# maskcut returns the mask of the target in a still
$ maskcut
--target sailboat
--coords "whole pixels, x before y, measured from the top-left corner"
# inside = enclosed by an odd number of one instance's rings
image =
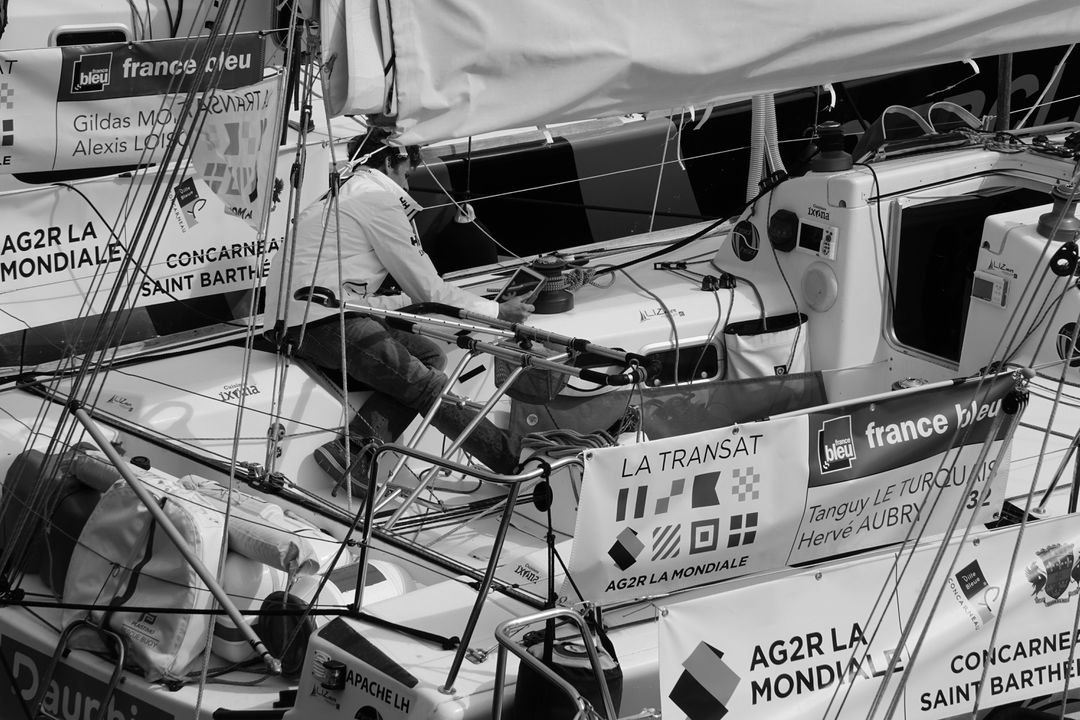
[[[4,206],[42,220],[4,238],[8,383],[0,392],[4,468],[0,692],[16,717],[390,718],[537,715],[658,716],[935,717],[1070,710],[1080,575],[1073,454],[1077,444],[1077,123],[995,128],[955,103],[889,109],[853,148],[838,125],[820,122],[806,167],[785,169],[770,138],[768,93],[983,55],[1069,44],[1080,29],[1080,10],[1065,2],[912,3],[884,10],[851,3],[795,25],[791,6],[689,4],[676,17],[654,4],[494,3],[412,3],[331,1],[289,9],[278,74],[258,54],[267,38],[240,33],[249,15],[224,0],[202,10],[204,41],[79,47],[8,58],[10,69],[61,67],[50,112],[76,131],[53,141],[52,162],[120,151],[125,118],[171,119],[109,178],[11,192]],[[335,152],[305,138],[319,96],[329,113],[394,124],[401,145],[634,112],[712,107],[752,96],[759,115],[753,179],[733,216],[459,272],[454,281],[483,295],[539,275],[536,315],[518,325],[440,305],[393,313],[353,305],[335,288],[310,288],[306,301],[371,314],[452,345],[449,402],[470,404],[523,439],[519,472],[503,476],[479,465],[419,420],[400,441],[376,446],[364,498],[327,478],[310,454],[340,433],[361,396],[266,340],[257,302],[265,261],[290,241],[286,213],[316,201],[325,189],[297,180]],[[132,78],[159,78],[149,108],[117,110],[107,94],[126,70]],[[206,327],[197,298],[194,288],[227,290],[228,322]],[[246,111],[283,109],[291,76],[301,114],[291,126]],[[320,73],[287,74],[302,45]],[[166,333],[160,305],[188,311]],[[255,139],[292,136],[289,154]],[[59,329],[71,340],[59,351],[48,344]],[[18,133],[40,109],[16,116]]]

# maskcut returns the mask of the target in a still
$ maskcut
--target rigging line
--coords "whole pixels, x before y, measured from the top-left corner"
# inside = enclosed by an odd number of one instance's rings
[[[654,163],[634,167],[610,171],[593,175],[548,183],[527,188],[506,191],[472,198],[472,202],[478,203],[488,200],[501,198],[523,193],[549,189],[567,185],[602,179],[624,174],[649,170],[659,167],[661,164]],[[741,146],[690,156],[683,159],[687,161],[697,160],[740,152],[748,150],[748,146]],[[788,143],[803,142],[803,138],[795,138],[787,140],[781,140],[780,143]],[[428,209],[436,209],[450,206],[454,203],[446,203],[439,205],[433,205]],[[666,161],[666,164],[671,164],[677,161]]]
[[[657,208],[659,200],[662,181],[668,150],[671,138],[671,129],[670,124],[665,126],[665,136],[660,164],[657,177],[649,223],[648,232],[653,231]]]
[[[996,647],[998,631],[1002,624],[1010,590],[1022,542],[1029,520],[1038,480],[1038,474],[1033,473],[1026,500],[1010,559],[999,602],[999,612],[993,626],[987,647],[991,648]],[[984,663],[983,671],[980,677],[980,693],[986,674],[989,670],[988,663]]]
[[[283,240],[276,259],[281,262],[284,270],[277,281],[277,303],[275,307],[264,307],[264,329],[268,323],[273,330],[274,343],[277,349],[274,380],[276,391],[272,407],[273,423],[278,423],[284,404],[285,386],[292,363],[293,344],[286,340],[290,302],[287,296],[293,280],[292,269],[295,253],[297,227],[295,221],[300,215],[301,191],[305,178],[310,112],[315,75],[312,70],[313,62],[303,65],[301,86],[295,94],[295,100],[303,108],[297,130],[297,141],[285,205],[287,212],[286,226],[282,234]],[[297,45],[299,34],[291,31],[287,34],[286,60],[290,61],[293,53],[299,53],[301,49]],[[267,444],[267,467],[273,471],[277,463],[276,452],[278,447],[276,438]],[[316,50],[316,62],[322,61]],[[299,340],[304,339],[302,326]]]
[[[135,0],[127,0],[132,26],[133,28],[138,30],[140,37],[139,39],[144,39],[146,32],[145,24],[141,13],[138,9],[135,3]]]
[[[285,105],[287,101],[284,96],[283,79],[279,72],[277,80],[277,90],[278,104],[275,109],[273,126],[263,138],[270,138],[274,146],[263,151],[274,158],[267,165],[265,182],[255,181],[263,186],[262,204],[257,238],[265,238],[269,230],[272,208],[273,193],[271,189],[277,170],[277,139],[281,134],[281,128],[284,122]],[[256,318],[261,280],[258,276],[252,275],[250,282],[248,304],[248,319],[244,354],[242,383],[247,384],[256,335]],[[240,416],[246,403],[246,396],[240,398],[233,450],[233,458],[230,468],[230,486],[234,482],[236,465],[235,459],[239,450],[239,440],[241,427]],[[268,433],[265,459],[270,457],[270,444],[275,442],[276,433]],[[264,250],[257,260],[260,266],[267,261],[268,245],[264,244]],[[298,4],[294,2],[294,13]]]
[[[175,29],[174,20],[170,0],[161,0],[166,14],[166,20],[169,38],[175,38]]]
[[[339,359],[341,371],[342,398],[341,405],[341,422],[343,430],[344,459],[345,467],[350,469],[353,460],[351,434],[348,429],[350,421],[349,390],[349,380],[346,338],[346,315],[345,302],[338,304],[336,314],[340,338]],[[345,284],[341,259],[343,258],[340,205],[340,177],[336,174],[337,166],[336,151],[333,134],[333,125],[327,122],[327,133],[330,140],[328,147],[332,171],[330,177],[329,213],[333,215],[334,226],[333,234],[338,284],[339,291]],[[351,473],[347,473],[344,482],[347,512],[353,512],[353,498]],[[321,265],[323,245],[326,237],[329,215],[325,213],[320,246],[315,265],[316,269]],[[323,92],[324,98],[329,98],[329,79],[327,73],[320,73],[320,82]],[[309,293],[305,306],[305,323],[312,303],[313,293]],[[359,503],[362,510],[369,498]],[[331,114],[328,107],[326,117],[330,118]],[[328,100],[324,100],[324,105],[328,104]]]
[[[231,404],[226,401],[216,397],[198,392],[181,386],[166,382],[160,378],[145,376],[121,369],[115,368],[110,371],[118,375],[143,380],[161,387],[185,393],[190,396],[208,400],[214,403]],[[296,419],[291,422],[299,427],[305,427],[315,431],[326,431],[326,428]],[[252,408],[248,412],[261,414],[269,417],[273,417],[269,411],[263,411]],[[188,436],[191,440],[208,439],[203,436]],[[186,439],[176,435],[172,435],[173,439],[181,440]]]
[[[190,117],[190,133],[183,139],[178,131],[167,145],[162,160],[162,167],[169,167],[173,153],[177,153],[176,163],[171,166],[171,172],[155,174],[146,203],[137,221],[133,241],[137,243],[142,236],[146,239],[136,260],[143,264],[158,248],[165,228],[161,222],[168,201],[161,191],[162,185],[174,185],[179,174],[186,171],[189,160],[184,156],[193,149],[207,116],[205,102],[202,98],[196,104],[200,79],[185,97],[180,112],[176,117],[176,127],[183,127]],[[126,255],[117,274],[117,280],[110,291],[99,327],[108,328],[109,332],[102,332],[101,347],[108,347],[115,344],[121,332],[125,332],[132,318],[130,311],[122,322],[106,323],[107,313],[112,307],[130,307],[135,289],[135,282],[123,283],[124,278],[134,259]],[[230,23],[220,23],[228,7],[227,3],[219,7],[218,20],[207,40],[198,66],[205,68],[220,36],[215,29],[224,26],[227,33],[223,46],[227,52],[235,37],[231,33],[239,19],[239,13],[234,13]],[[209,93],[212,97],[224,71],[222,64],[217,64],[208,79],[209,89],[201,91],[203,96]],[[93,353],[87,355],[80,383],[88,371],[93,357]],[[199,109],[192,113],[192,107],[197,104]],[[162,201],[156,200],[162,194]]]
[[[137,172],[130,175],[132,179],[126,190],[117,213],[117,224],[125,222],[130,215],[131,210],[135,205],[134,198],[138,191],[134,189],[142,182],[137,178],[141,177]],[[95,269],[95,274],[91,282],[91,289],[83,296],[83,310],[91,305],[91,299],[99,293],[104,286],[106,273],[106,268],[100,267]],[[102,221],[110,229],[112,236],[121,241],[120,237],[113,226],[98,213]],[[85,331],[85,328],[80,330],[79,339]],[[69,183],[69,188],[74,188]],[[144,148],[144,158],[146,151]]]
[[[983,496],[979,493],[974,508],[953,554],[915,645],[905,666],[892,700],[886,712],[886,720],[892,717],[903,698],[903,692],[918,655],[928,635],[932,621],[938,609],[948,583],[948,578],[954,571],[975,523],[976,511]],[[923,586],[899,641],[900,647],[904,647],[909,627],[914,627],[931,580],[938,572],[947,550],[948,542],[941,542],[928,573],[927,582]],[[996,437],[1002,424],[1006,422],[1004,414],[999,414],[993,422],[976,461],[977,466],[983,465],[991,447],[991,439]],[[1001,443],[990,475],[995,475],[1009,451],[1009,442]],[[951,540],[963,511],[963,503],[957,505],[945,536]],[[1020,416],[1019,408],[1008,420],[1007,437],[1011,437]],[[897,655],[890,660],[890,670],[894,672],[896,665],[900,660]],[[869,714],[873,714],[878,705],[878,696],[884,694],[879,690]],[[964,492],[975,483],[973,473]],[[980,689],[976,691],[978,699],[982,687],[980,682]],[[989,668],[983,667],[983,673],[987,672]]]
[[[678,371],[680,355],[680,345],[677,326],[674,319],[672,312],[663,299],[657,294],[640,283],[629,274],[625,269],[621,268],[616,268],[634,285],[647,295],[657,302],[663,310],[671,331],[670,336],[675,352],[674,367],[675,365],[674,380],[674,385],[677,387],[679,383],[678,376]]]
[[[885,620],[885,613],[888,607],[899,594],[900,581],[907,573],[920,546],[923,534],[929,523],[929,514],[925,514],[920,506],[919,515],[926,518],[922,527],[913,543],[911,538],[914,526],[910,527],[906,536],[894,558],[889,574],[896,576],[894,581],[885,580],[868,618],[868,626],[872,617],[876,614],[884,596],[886,587],[891,587],[867,647],[873,643]],[[906,640],[914,626],[914,622],[927,594],[929,579],[934,576],[947,549],[948,541],[940,543],[926,584],[922,586],[914,608],[909,614],[910,621],[904,624],[898,641],[898,649],[906,648]],[[872,717],[887,692],[887,681],[884,681],[876,691],[873,703],[866,717]],[[959,503],[944,534],[946,538],[952,537],[963,510],[963,503]],[[1000,416],[995,419],[993,428],[986,443],[980,451],[979,459],[984,458],[990,447],[990,440],[996,435],[1002,420]],[[898,652],[890,660],[886,677],[890,679],[897,663],[901,661],[902,653]],[[907,661],[905,667],[905,677],[900,680],[900,688],[904,687],[907,673],[913,663],[914,654]],[[964,490],[965,494],[975,478],[972,473]],[[972,526],[974,515],[969,520],[965,536]],[[845,693],[844,703],[850,697],[851,687]],[[934,507],[941,496],[941,487],[934,501]],[[907,556],[898,574],[897,571],[905,554]],[[890,717],[894,707],[889,707],[886,717]],[[852,659],[858,654],[858,650],[853,648]],[[955,563],[955,556],[950,565],[951,568]],[[928,496],[922,501],[925,506]],[[1004,443],[1002,450],[1008,445]]]
[[[1002,364],[1011,363],[1023,346],[1036,335],[1038,328],[1048,321],[1061,307],[1066,297],[1075,287],[1066,282],[1056,295],[1049,293],[1044,297],[1036,313],[1036,317],[1032,321],[1027,332],[1017,340],[1017,344],[1010,354],[1003,357]],[[1046,339],[1047,334],[1046,330],[1036,344],[1036,351]]]
[[[229,462],[228,482],[226,490],[226,505],[223,520],[223,531],[227,533],[230,525],[234,492],[237,480],[237,466],[247,393],[241,393],[235,408],[234,435]],[[203,654],[204,658],[199,680],[199,696],[196,705],[201,708],[203,690],[208,676],[214,638],[214,632],[218,619],[214,614],[210,619]],[[250,322],[244,346],[240,383],[247,388],[250,379],[254,337],[254,322]],[[264,237],[269,221],[269,201],[272,195],[264,183],[258,235]],[[252,276],[250,292],[248,317],[253,319],[257,305],[258,290],[261,283],[257,276]],[[219,550],[217,579],[219,583],[223,581],[229,543],[223,541]],[[276,161],[276,142],[280,135],[280,126],[284,108],[276,108],[274,125],[268,136],[275,143],[273,155]],[[271,184],[276,172],[276,162],[271,162],[266,165]],[[328,578],[325,574],[308,609],[315,604],[319,592]],[[281,74],[279,72],[277,85],[278,95],[282,94]],[[296,633],[305,620],[305,615],[296,628]],[[293,3],[294,15],[300,3]],[[240,0],[239,9],[243,7],[245,0]],[[289,645],[293,641],[294,637],[289,639]]]
[[[886,306],[885,311],[886,317],[892,317],[895,312],[895,297],[896,293],[894,280],[888,257],[887,244],[887,237],[883,220],[881,207],[883,190],[878,175],[872,165],[868,163],[854,163],[854,165],[865,167],[871,172],[873,178],[872,193],[876,190],[875,209],[875,214],[880,241],[880,245],[883,270],[886,281]]]
[[[1070,368],[1071,362],[1062,362],[1060,376],[1056,385],[1055,393],[1046,425],[1048,430],[1053,427],[1064,389],[1066,374]],[[1036,477],[1040,474],[1050,438],[1049,432],[1043,434],[1034,471]],[[1071,335],[1069,347],[1075,353],[1078,335],[1080,331],[1080,315],[1077,315]],[[1046,336],[1045,332],[1038,345],[1041,346]]]
[[[1070,103],[1080,98],[1080,94],[1073,94],[1067,96],[1053,99],[1039,106],[1035,106],[1031,109],[1035,109],[1043,107],[1050,107],[1057,104],[1064,103]],[[1024,112],[1028,108],[1020,108],[1011,112],[1012,115],[1020,112]]]
[[[1023,118],[1013,127],[1013,131],[1017,131],[1024,127],[1034,111],[1042,105],[1043,101],[1047,94],[1055,85],[1059,79],[1069,57],[1075,47],[1075,43],[1069,45],[1061,59],[1055,67],[1050,77],[1035,102],[1027,111]]]
[[[122,281],[131,263],[131,256],[126,256],[117,272],[117,281],[110,290],[104,307],[105,312],[98,324],[98,331],[94,336],[101,338],[101,344],[104,348],[113,339],[121,323],[112,323],[111,333],[106,322],[109,313],[114,307],[126,305],[132,289],[130,285],[126,293],[121,292]],[[151,185],[150,194],[137,222],[134,237],[136,241],[141,237],[163,179],[163,173],[157,173]],[[189,112],[195,93],[187,93],[180,115],[176,118],[177,126],[181,127]],[[166,147],[165,154],[162,160],[163,165],[168,165],[172,154],[180,143],[179,132],[176,137],[172,138]],[[205,66],[216,38],[212,33],[206,44],[200,66]],[[153,243],[148,242],[143,244],[142,250],[138,257],[144,260]],[[80,382],[86,377],[93,354],[88,354]],[[152,236],[154,228],[163,211],[164,205],[158,208],[158,214],[148,236]],[[216,67],[215,74],[220,70]]]
[[[605,274],[612,274],[616,271],[678,250],[694,241],[707,235],[729,220],[726,218],[722,218],[691,234],[670,243],[665,243],[657,250],[640,257],[614,266],[610,266],[598,271],[594,274],[593,279]],[[770,196],[769,205],[771,209],[772,191],[782,182],[787,179],[787,175],[774,185],[764,187],[759,193],[745,203],[735,217],[741,216],[748,209],[754,207],[759,199],[768,194]]]
[[[691,371],[689,380],[692,384],[696,378],[698,370],[721,325],[721,320],[723,316],[723,309],[720,298],[720,293],[719,289],[712,292],[717,308],[717,317],[707,336],[697,360]],[[734,287],[730,287],[729,292],[729,300],[727,312],[727,318],[722,321],[725,327],[729,322],[734,303]],[[723,378],[727,375],[727,357],[725,351],[724,362],[724,372],[720,373],[718,349],[718,377]],[[676,377],[679,369],[676,367]]]
[[[1055,294],[1060,298],[1057,302],[1061,301],[1069,291],[1069,278],[1058,278],[1050,280],[1046,295],[1038,307],[1033,307],[1033,301],[1042,288],[1044,281],[1051,273],[1048,265],[1039,275],[1039,281],[1029,297],[1027,293],[1027,286],[1020,296],[1021,300],[1027,297],[1023,315],[1013,330],[1002,355],[1004,363],[1016,357],[1025,342],[1034,336],[1040,324],[1049,317],[1048,312],[1056,304],[1052,299],[1055,295],[1054,286],[1062,282],[1062,290]],[[1048,323],[1043,327],[1041,335],[1036,344],[1036,348],[1043,346],[1050,329]],[[1029,311],[1035,316],[1031,322],[1026,322]],[[1043,256],[1049,248],[1050,240],[1044,245]],[[1028,330],[1022,334],[1021,328],[1026,326]],[[995,347],[995,354],[1000,345],[1000,340],[999,345]],[[1034,267],[1038,268],[1038,261]],[[1005,335],[1004,328],[1001,335]]]
[[[1066,701],[1069,693],[1071,677],[1072,673],[1065,673],[1064,687],[1062,691],[1062,698],[1059,719],[1064,720],[1065,714]],[[1076,638],[1080,629],[1080,603],[1077,603],[1072,626],[1072,637]],[[1067,667],[1073,667],[1076,659],[1077,653],[1076,643],[1072,641],[1069,645],[1069,651]]]
[[[925,495],[917,510],[918,516],[926,519],[916,533],[916,525],[912,524],[908,529],[900,545],[900,549],[895,555],[889,572],[896,576],[886,599],[886,589],[891,584],[886,580],[867,615],[866,626],[874,625],[864,658],[885,621],[884,612],[898,595],[900,581],[907,573],[914,559],[915,552],[923,541],[929,522],[944,494],[945,486],[938,486],[935,493]],[[954,432],[950,445],[958,449],[952,460],[948,462],[948,453],[944,454],[934,473],[935,478],[948,466],[947,472],[953,472],[960,457],[960,448],[973,429],[969,428],[962,431],[958,428]],[[970,473],[961,492],[961,498],[967,498],[977,479],[977,473]],[[996,427],[984,442],[977,460],[981,462],[996,437]],[[953,519],[944,534],[947,538],[952,536],[962,508],[962,502],[958,507]],[[975,385],[972,396],[977,396],[987,376],[983,375]],[[855,660],[859,652],[859,648],[852,648],[851,660]],[[969,521],[969,527],[974,521],[976,506]],[[873,618],[879,613],[879,606],[882,614],[875,624]],[[851,691],[849,687],[842,702],[846,702]],[[908,547],[906,560],[901,561]],[[879,691],[884,692],[884,687]]]
[[[1059,215],[1049,233],[1038,257],[1034,263],[1033,268],[1043,267],[1043,271],[1039,273],[1033,272],[1026,278],[1024,286],[1018,297],[1017,305],[1013,310],[1005,324],[1000,338],[995,346],[991,357],[996,357],[1004,344],[1003,356],[1008,357],[1013,353],[1009,349],[1017,341],[1032,305],[1032,300],[1040,291],[1050,272],[1049,264],[1044,264],[1053,241],[1064,218],[1063,215]],[[1069,198],[1069,203],[1076,200],[1078,189],[1076,183],[1080,165],[1078,163],[1071,178],[1072,188]],[[1002,243],[1006,242],[1010,234],[1020,226],[1007,228]],[[1013,325],[1013,331],[1006,341],[1007,329]],[[1033,289],[1032,284],[1037,274],[1038,280]],[[1053,286],[1059,280],[1051,280],[1049,285]],[[1023,306],[1023,313],[1018,315]]]
[[[195,305],[191,304],[188,299],[181,299],[168,290],[163,290],[160,294],[164,295],[194,314],[199,315],[205,319],[231,327],[247,327],[248,323],[238,323],[208,314]],[[117,231],[104,217],[94,202],[77,187],[66,182],[58,182],[54,184],[65,188],[79,195],[108,229],[112,237],[119,238]],[[136,274],[140,274],[148,280],[153,280],[150,274],[150,270],[144,267],[136,260],[134,264]],[[57,285],[66,281],[57,281],[47,285]],[[124,252],[130,252],[130,248],[123,247]],[[83,308],[87,310],[85,302]]]
[[[559,208],[568,208],[589,211],[598,211],[628,215],[645,216],[650,214],[650,210],[626,205],[611,205],[592,202],[561,200],[546,198],[518,197],[509,202],[519,206],[535,206]],[[657,218],[672,218],[682,220],[698,222],[717,218],[715,215],[706,215],[699,212],[690,213],[673,210],[657,210],[655,214]],[[425,209],[434,208],[436,206],[425,206]]]
[[[88,375],[89,369],[94,361],[96,353],[88,352],[85,357],[81,368],[76,375],[72,385],[72,397],[79,397],[79,385]],[[124,323],[112,323],[112,333],[101,332],[95,336],[102,339],[98,346],[107,347],[109,342],[115,340],[116,333],[130,321],[131,317],[131,313],[129,311]],[[100,317],[98,324],[99,328],[108,327],[105,324],[109,316],[108,311]],[[116,298],[120,283],[117,283],[109,294],[111,298]],[[125,256],[125,261],[122,267],[130,265],[133,258],[130,254]],[[92,386],[87,385],[84,394],[87,398],[92,390]],[[103,364],[108,363],[104,355],[98,361]],[[104,388],[103,384],[98,388],[98,393],[102,392]],[[123,277],[124,271],[123,268],[117,278]],[[134,286],[133,282],[129,287],[129,294]],[[155,183],[161,179],[159,175],[155,180]],[[147,243],[145,250],[148,250],[150,244]],[[114,348],[113,355],[115,357],[116,350]],[[172,145],[170,145],[169,152],[172,149]],[[145,257],[146,251],[141,256]],[[145,219],[145,215],[139,220]],[[72,434],[75,428],[72,428]]]
[[[446,197],[450,200],[450,204],[435,205],[423,208],[426,209],[434,209],[442,207],[447,207],[451,205],[456,208],[461,215],[468,216],[466,205],[457,201],[445,187],[436,175],[423,157],[421,157],[421,164],[429,175]],[[508,255],[515,258],[520,259],[520,256],[492,236],[490,232],[473,216],[470,221],[476,228],[499,248]]]

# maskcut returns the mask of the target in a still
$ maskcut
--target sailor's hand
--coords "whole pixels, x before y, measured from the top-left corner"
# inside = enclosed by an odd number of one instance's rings
[[[520,298],[511,298],[499,304],[499,309],[498,318],[516,323],[524,321],[535,309],[533,305],[522,301]]]

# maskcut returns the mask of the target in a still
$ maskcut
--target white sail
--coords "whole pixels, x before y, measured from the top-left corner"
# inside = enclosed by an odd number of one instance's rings
[[[1080,6],[1073,0],[912,0],[902,3],[865,2],[861,0],[745,0],[739,3],[693,0],[672,3],[649,0],[517,0],[372,0],[346,3],[324,0],[324,55],[336,57],[333,84],[350,92],[336,98],[337,110],[344,114],[388,113],[395,115],[403,143],[425,143],[513,127],[540,125],[635,112],[662,111],[742,99],[757,94],[851,79],[974,57],[1074,42],[1080,35]],[[392,61],[384,89],[370,84],[384,75],[374,64]],[[348,7],[347,33],[339,31]],[[392,48],[381,43],[389,32]]]

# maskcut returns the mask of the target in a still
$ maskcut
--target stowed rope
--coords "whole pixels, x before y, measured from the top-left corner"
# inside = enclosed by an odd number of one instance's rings
[[[552,430],[530,433],[523,437],[521,443],[522,450],[527,450],[533,453],[555,458],[573,456],[585,450],[609,447],[615,444],[615,439],[605,430],[583,433],[568,429],[556,429]]]

